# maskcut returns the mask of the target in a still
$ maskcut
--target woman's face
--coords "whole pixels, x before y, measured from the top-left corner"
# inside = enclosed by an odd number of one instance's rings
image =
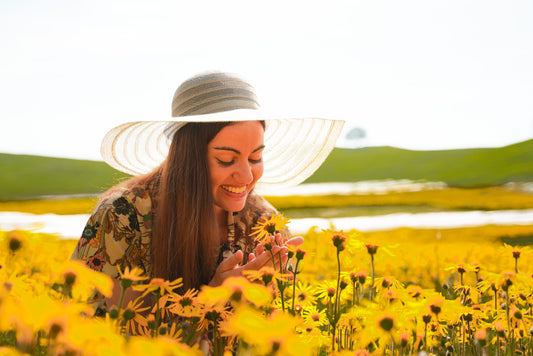
[[[208,145],[208,161],[212,188],[216,208],[231,212],[241,211],[244,207],[247,196],[263,173],[262,153],[264,148],[264,130],[262,124],[258,121],[246,121],[232,124],[223,128],[211,141]]]

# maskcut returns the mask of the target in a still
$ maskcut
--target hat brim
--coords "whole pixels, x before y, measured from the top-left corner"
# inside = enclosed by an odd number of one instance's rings
[[[174,117],[166,121],[141,121],[122,124],[110,130],[104,137],[101,147],[101,154],[103,158],[109,165],[118,170],[133,175],[138,175],[148,173],[157,167],[166,159],[174,132],[189,122],[230,122],[264,120],[266,128],[264,137],[265,147],[263,153],[264,173],[257,185],[258,189],[265,188],[293,186],[302,182],[312,175],[324,161],[332,150],[344,124],[344,121],[318,118],[284,119],[273,116],[257,110],[241,109],[210,114],[178,117]]]

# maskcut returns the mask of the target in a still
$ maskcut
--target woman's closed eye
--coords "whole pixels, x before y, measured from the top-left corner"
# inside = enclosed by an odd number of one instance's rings
[[[235,160],[232,160],[228,161],[222,160],[218,158],[216,158],[217,161],[221,166],[228,167],[234,164],[235,162]]]
[[[228,167],[234,164],[235,162],[235,160],[233,159],[229,161],[224,160],[217,158],[216,159],[217,161],[221,166]],[[260,158],[249,158],[248,161],[253,164],[258,164],[262,162],[262,157],[258,157]]]
[[[249,158],[249,162],[253,164],[258,164],[262,162],[262,157],[258,157],[260,158],[252,159],[254,158]]]

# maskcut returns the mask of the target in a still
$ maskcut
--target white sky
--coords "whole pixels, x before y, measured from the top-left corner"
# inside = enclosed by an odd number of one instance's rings
[[[0,152],[36,154],[100,160],[99,149],[101,138],[111,127],[127,121],[169,118],[172,95],[179,84],[189,76],[206,70],[217,69],[239,73],[255,86],[264,110],[284,113],[288,116],[309,115],[346,119],[346,129],[362,127],[367,135],[358,145],[387,145],[415,149],[438,149],[500,146],[533,138],[533,2],[529,0],[364,1],[228,0],[217,1],[139,0],[1,0],[0,5]]]

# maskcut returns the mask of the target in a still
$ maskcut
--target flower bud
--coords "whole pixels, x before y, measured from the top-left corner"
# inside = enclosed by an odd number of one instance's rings
[[[408,333],[404,332],[402,332],[400,336],[400,345],[403,349],[404,348],[408,345],[409,341],[409,337],[410,337]]]
[[[461,274],[462,274],[466,273],[466,269],[464,265],[463,264],[459,264],[458,266],[457,264],[457,272]]]
[[[296,258],[297,260],[301,260],[305,257],[306,253],[307,252],[301,249],[302,248],[297,248],[296,253]]]
[[[435,304],[431,304],[430,307],[431,312],[437,315],[441,312],[441,307]]]
[[[471,322],[473,319],[473,315],[470,313],[463,313],[461,316],[462,319],[467,322]]]
[[[513,307],[511,311],[512,316],[516,319],[519,320],[523,319],[521,318],[523,317],[521,312],[518,308],[514,307]]]
[[[348,283],[343,280],[342,281],[341,279],[340,284],[339,286],[341,290],[344,290],[348,285]]]
[[[337,249],[339,252],[344,250],[345,248],[346,238],[347,237],[341,234],[336,234],[332,236],[332,240],[333,244]]]
[[[116,306],[112,306],[109,311],[109,317],[112,319],[117,319],[119,316],[119,312],[117,307]]]
[[[155,330],[157,327],[157,326],[154,314],[149,314],[147,318],[146,319],[147,323],[147,327],[151,330]]]
[[[14,253],[19,250],[22,246],[22,239],[20,235],[16,232],[13,232],[9,234],[9,247],[10,251]]]
[[[335,296],[336,290],[335,288],[331,287],[329,288],[327,288],[327,294],[329,298],[330,296],[330,298],[334,296]]]
[[[168,327],[166,325],[162,325],[162,327],[161,325],[158,331],[158,334],[162,336],[167,334],[168,332]]]
[[[64,284],[67,286],[73,286],[77,278],[77,273],[73,270],[69,269],[63,273]]]
[[[366,244],[365,246],[367,250],[367,252],[371,255],[372,255],[376,254],[379,246],[374,244]]]
[[[359,271],[357,274],[358,281],[360,285],[364,285],[366,280],[367,276],[365,271]]]
[[[381,285],[384,288],[390,288],[392,286],[392,282],[391,280],[387,278],[383,278]]]

